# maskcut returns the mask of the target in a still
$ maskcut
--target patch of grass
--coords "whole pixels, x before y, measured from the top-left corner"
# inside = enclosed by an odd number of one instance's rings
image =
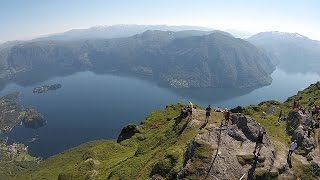
[[[247,165],[252,165],[254,162],[256,157],[255,156],[250,154],[251,155],[238,155],[236,156],[238,161],[242,166]],[[259,156],[257,160],[257,167],[263,167],[264,165],[265,159],[267,158],[260,156]]]
[[[294,158],[293,159],[292,164],[293,166],[292,170],[295,177],[300,179],[313,180],[318,180],[319,178],[317,175],[312,172],[312,168],[310,164],[306,165],[307,164],[302,164],[301,162]]]
[[[215,150],[215,148],[205,142],[201,140],[198,140],[194,142],[194,144],[195,148],[194,153],[191,159],[191,163],[189,165],[188,171],[186,179],[194,179],[194,177],[200,178],[198,172],[200,172],[203,170],[204,164],[208,164],[211,163],[211,159],[213,154]]]
[[[264,169],[259,168],[255,170],[254,178],[257,179],[269,180],[273,180],[277,179],[278,175],[279,175],[278,172],[275,172],[269,171],[265,169]]]
[[[149,179],[150,174],[156,165],[160,170],[156,173],[168,178],[175,176],[182,168],[184,164],[184,154],[187,150],[188,144],[196,134],[200,132],[198,125],[188,126],[181,134],[177,134],[173,129],[175,123],[173,119],[180,114],[180,108],[184,106],[183,104],[170,105],[164,110],[156,110],[150,113],[141,124],[138,131],[131,137],[118,143],[114,141],[95,141],[87,143],[75,148],[66,151],[50,158],[41,163],[39,166],[24,173],[17,175],[14,179],[57,179],[58,177],[61,179],[86,179],[84,178],[104,179],[108,178],[113,179]],[[186,123],[185,119],[180,123]],[[100,162],[96,164],[91,164],[94,162]]]

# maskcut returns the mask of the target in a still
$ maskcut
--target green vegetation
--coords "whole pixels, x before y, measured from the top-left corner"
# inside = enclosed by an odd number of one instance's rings
[[[257,161],[257,167],[263,167],[264,165],[265,159],[267,158],[259,156],[256,160],[256,157],[252,154],[248,155],[237,155],[237,159],[240,164],[244,166],[245,165],[250,165],[254,164],[255,161]]]
[[[316,180],[320,178],[315,174],[312,172],[312,168],[310,164],[304,164],[302,163],[298,160],[294,158],[293,159],[293,166],[292,171],[294,172],[294,176],[297,178],[311,180]]]
[[[196,134],[200,132],[199,126],[187,126],[181,134],[174,130],[175,123],[174,119],[179,115],[182,104],[170,105],[164,110],[158,110],[151,112],[141,124],[136,133],[129,139],[124,140],[119,143],[112,141],[95,141],[87,143],[59,154],[48,159],[39,166],[25,173],[20,174],[14,179],[58,179],[70,179],[88,178],[93,177],[96,179],[148,179],[150,172],[168,178],[176,176],[183,166],[185,153],[189,143]],[[177,128],[184,125],[188,120],[182,119]],[[220,113],[215,116],[220,118]],[[202,157],[200,152],[199,157]]]
[[[187,171],[188,176],[185,178],[190,179],[195,179],[200,175],[196,174],[203,169],[203,164],[209,164],[211,161],[212,155],[214,151],[215,151],[217,147],[212,147],[212,145],[208,144],[207,143],[200,140],[196,140],[194,143],[194,145],[196,148],[194,154],[191,159],[191,165],[190,163],[188,170],[187,168],[188,173]]]
[[[274,172],[263,169],[258,168],[258,169],[255,170],[254,178],[258,180],[260,179],[263,180],[273,180],[277,179],[278,175],[279,175],[278,172]]]

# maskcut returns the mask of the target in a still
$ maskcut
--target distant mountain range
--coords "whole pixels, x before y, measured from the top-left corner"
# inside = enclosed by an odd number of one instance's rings
[[[121,25],[102,26],[97,26],[86,29],[75,29],[65,32],[51,35],[35,39],[33,39],[37,41],[42,40],[48,40],[71,41],[75,40],[94,39],[107,39],[114,38],[127,37],[142,33],[148,30],[172,31],[185,31],[189,30],[204,31],[213,31],[213,29],[204,27],[192,26],[178,26],[156,25],[139,25],[131,24],[127,25],[125,24]]]
[[[142,77],[168,86],[179,88],[204,87],[254,87],[270,84],[272,80],[270,75],[275,68],[271,61],[271,56],[267,53],[244,40],[235,38],[228,33],[220,31],[206,31],[192,30],[175,32],[171,31],[148,30],[139,34],[127,37],[114,38],[120,36],[125,36],[122,30],[118,33],[108,34],[103,38],[99,37],[83,36],[88,38],[78,38],[74,40],[75,36],[70,36],[62,41],[58,38],[66,37],[66,33],[62,36],[51,36],[44,39],[38,39],[31,41],[21,43],[17,43],[0,49],[0,73],[1,85],[8,81],[14,81],[22,84],[53,76],[87,70],[93,71],[97,73],[119,73]],[[185,27],[169,27],[178,30]],[[134,33],[132,29],[127,32]],[[149,28],[144,26],[139,29]],[[108,37],[112,37],[112,39],[104,39]]]
[[[271,53],[277,58],[278,62],[278,67],[285,70],[289,72],[315,72],[320,74],[320,41],[312,40],[305,36],[295,33],[271,32],[262,32],[264,33],[259,33],[249,38],[248,37],[248,41],[257,46],[262,48]]]

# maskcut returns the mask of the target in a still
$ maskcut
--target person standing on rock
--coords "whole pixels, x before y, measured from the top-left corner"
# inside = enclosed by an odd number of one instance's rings
[[[227,127],[230,119],[230,111],[226,108],[225,107],[224,114],[224,116],[226,125]]]
[[[210,105],[207,105],[209,106],[205,109],[206,113],[206,116],[204,124],[200,127],[200,130],[206,126],[210,117],[211,113],[211,109],[212,110]]]
[[[298,145],[297,144],[297,140],[294,140],[290,145],[288,155],[288,159],[291,158],[292,153],[294,152]]]
[[[191,102],[189,102],[189,107],[192,108],[193,108],[193,103]]]
[[[209,119],[211,115],[211,110],[212,110],[210,105],[208,105],[208,107],[206,109],[206,113],[205,124],[207,124]]]
[[[192,118],[193,105],[192,102],[189,102],[188,108],[189,114],[189,115],[188,119],[191,120]]]
[[[256,145],[254,150],[253,153],[255,156],[260,156],[260,152],[262,148],[263,143],[263,139],[264,135],[266,132],[261,128],[258,133],[258,136],[256,141]],[[256,153],[257,151],[257,155]]]

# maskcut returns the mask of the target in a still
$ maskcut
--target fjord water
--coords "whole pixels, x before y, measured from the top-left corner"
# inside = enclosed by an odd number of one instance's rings
[[[123,126],[129,123],[134,123],[139,124],[151,110],[164,108],[166,104],[180,102],[186,103],[191,101],[202,106],[206,106],[210,104],[216,107],[234,107],[240,105],[256,104],[262,101],[271,99],[283,101],[288,97],[305,88],[312,83],[320,80],[320,75],[308,73],[304,74],[298,73],[289,74],[279,69],[272,74],[273,80],[271,85],[255,89],[225,89],[219,88],[197,89],[171,89],[160,87],[155,83],[134,78],[110,75],[98,75],[91,72],[82,72],[63,77],[57,77],[31,86],[23,87],[16,84],[9,84],[0,93],[2,95],[17,91],[21,92],[20,100],[23,105],[34,107],[44,115],[48,121],[47,125],[37,130],[29,129],[19,125],[11,132],[9,138],[11,142],[22,142],[28,144],[30,154],[46,158],[67,149],[91,140],[104,139],[115,139],[120,132]],[[55,91],[50,91],[43,94],[32,94],[33,87],[49,84],[55,84],[56,82],[62,84],[62,88]],[[36,137],[35,141],[31,142],[31,139]]]

